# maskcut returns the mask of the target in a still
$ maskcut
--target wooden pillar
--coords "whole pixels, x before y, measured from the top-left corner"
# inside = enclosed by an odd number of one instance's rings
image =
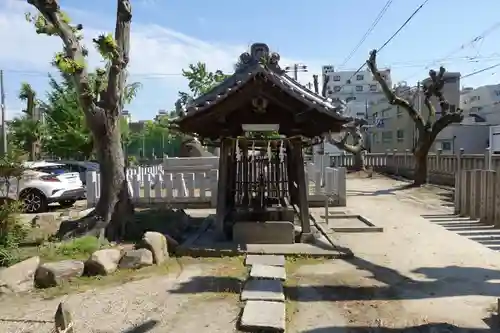
[[[243,150],[242,158],[243,164],[243,197],[242,203],[244,206],[248,206],[250,201],[249,181],[250,177],[249,162],[249,155],[248,153],[249,149],[248,141],[244,146],[242,150]]]
[[[224,226],[224,221],[226,216],[227,210],[227,192],[229,177],[229,169],[228,165],[229,161],[229,155],[231,148],[231,141],[227,139],[222,139],[221,142],[219,162],[219,172],[218,187],[217,198],[216,215],[215,224],[216,228],[217,238],[221,239],[225,239]]]
[[[291,205],[298,204],[296,187],[294,183],[298,184],[297,179],[297,174],[295,171],[295,157],[292,145],[288,143],[286,157],[287,178],[288,184],[287,183],[288,188],[288,194]]]
[[[297,205],[299,209],[300,218],[301,224],[301,242],[305,242],[309,240],[312,234],[310,225],[309,208],[308,204],[307,193],[308,189],[304,186],[306,177],[304,167],[304,161],[302,151],[302,143],[300,139],[296,139],[291,142],[293,148],[294,162],[293,162],[296,174],[298,200]]]

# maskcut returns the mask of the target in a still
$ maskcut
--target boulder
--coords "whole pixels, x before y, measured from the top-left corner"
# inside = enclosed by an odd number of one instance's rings
[[[35,274],[35,286],[39,288],[45,288],[54,287],[60,284],[73,278],[82,276],[84,269],[84,262],[77,260],[64,260],[64,261],[44,263],[45,264],[40,265]]]
[[[137,249],[145,248],[152,252],[153,258],[153,264],[159,265],[163,263],[169,256],[167,242],[166,238],[163,234],[156,232],[149,231],[143,234],[142,240],[136,245]]]
[[[128,250],[121,259],[118,267],[122,269],[136,269],[144,267],[153,265],[153,255],[151,251],[145,248],[133,250]]]
[[[84,269],[85,275],[108,275],[113,273],[117,270],[118,264],[122,256],[121,250],[112,248],[110,249],[103,249],[95,251],[85,263],[85,267]]]
[[[0,271],[0,294],[1,294],[30,291],[34,289],[34,279],[35,273],[40,263],[40,258],[36,256],[16,264],[9,267],[5,268]]]

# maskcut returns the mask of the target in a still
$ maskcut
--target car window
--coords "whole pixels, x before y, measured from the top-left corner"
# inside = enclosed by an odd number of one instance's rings
[[[53,166],[46,166],[31,168],[31,170],[52,174],[56,174],[56,175],[68,172],[69,170],[67,166],[63,165],[55,165]]]

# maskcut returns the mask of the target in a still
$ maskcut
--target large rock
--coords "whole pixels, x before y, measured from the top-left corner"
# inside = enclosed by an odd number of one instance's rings
[[[0,273],[0,294],[20,292],[31,291],[34,287],[34,279],[35,273],[40,263],[40,258],[36,256],[1,270]]]
[[[147,249],[151,251],[153,256],[153,262],[158,265],[162,264],[169,256],[167,242],[166,238],[162,233],[147,231],[143,236],[141,241],[136,246],[138,249],[143,248]]]
[[[63,282],[67,281],[73,278],[82,276],[84,269],[84,262],[77,260],[64,260],[64,261],[44,263],[45,264],[40,265],[35,274],[35,286],[41,288],[46,288],[53,287],[59,285]]]
[[[118,249],[102,249],[94,252],[90,257],[85,263],[85,267],[84,271],[86,275],[108,275],[113,273],[117,270],[118,264],[122,256],[122,252]]]
[[[141,249],[131,250],[127,251],[121,259],[119,263],[119,268],[130,269],[136,269],[144,267],[153,265],[153,255],[151,251],[142,247]]]

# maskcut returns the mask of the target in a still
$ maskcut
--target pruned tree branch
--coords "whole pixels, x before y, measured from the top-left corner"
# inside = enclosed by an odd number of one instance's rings
[[[61,11],[57,0],[27,0],[27,2],[36,8],[46,21],[45,29],[39,28],[36,30],[40,33],[44,33],[49,35],[56,34],[60,37],[64,45],[65,51],[65,57],[69,58],[74,65],[73,72],[73,77],[76,83],[82,108],[88,115],[96,110],[93,97],[93,93],[85,63],[85,56],[86,52],[79,42],[74,29],[69,23],[67,18]],[[62,61],[62,55],[59,56],[59,61]],[[81,27],[77,27],[78,31]],[[58,58],[56,55],[56,63]]]
[[[125,91],[126,77],[126,68],[129,62],[130,40],[130,32],[132,16],[132,10],[130,0],[118,0],[117,11],[117,17],[115,29],[116,52],[111,58],[111,64],[108,78],[107,95],[108,100],[105,102],[109,105],[116,105],[114,112],[116,116],[120,112],[124,102],[123,92]]]
[[[425,126],[425,123],[421,115],[416,108],[415,108],[406,100],[397,96],[393,90],[389,87],[387,83],[380,73],[380,72],[377,66],[376,59],[377,51],[373,49],[370,53],[370,56],[367,62],[368,67],[375,79],[380,85],[382,89],[384,94],[388,100],[391,105],[399,106],[406,110],[415,123],[419,130],[424,130]]]

